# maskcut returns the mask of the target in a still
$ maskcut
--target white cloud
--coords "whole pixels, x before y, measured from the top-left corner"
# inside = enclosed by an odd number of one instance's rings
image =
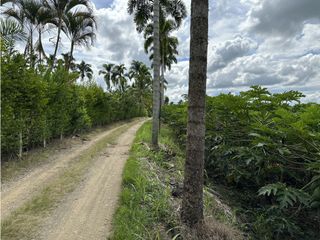
[[[252,8],[248,11],[248,18],[244,26],[248,28],[251,31],[261,34],[265,36],[278,36],[288,38],[300,33],[303,28],[304,23],[308,21],[317,20],[317,23],[320,19],[320,1],[316,0],[263,0],[258,4],[253,4]]]

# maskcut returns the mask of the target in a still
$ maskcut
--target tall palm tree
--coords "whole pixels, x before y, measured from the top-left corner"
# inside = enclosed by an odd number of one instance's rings
[[[89,64],[85,63],[82,59],[81,63],[76,65],[76,67],[78,71],[80,74],[81,81],[83,81],[86,76],[90,81],[92,79],[93,75],[93,71],[91,67],[91,64]]]
[[[154,72],[153,87],[153,112],[152,135],[152,144],[154,148],[158,148],[159,123],[160,109],[160,66],[160,60],[159,26],[159,22],[160,16],[165,18],[166,16],[171,15],[176,21],[178,26],[180,26],[182,20],[186,15],[186,10],[185,6],[181,0],[155,0],[151,1],[141,0],[129,0],[128,5],[128,13],[134,15],[134,20],[137,26],[137,31],[142,32],[150,21],[153,20],[154,47],[153,68]]]
[[[111,89],[111,81],[112,81],[111,79],[113,71],[114,64],[110,64],[112,63],[108,64],[103,64],[103,66],[102,64],[103,68],[104,69],[99,71],[99,76],[101,73],[104,77],[104,79],[108,89]]]
[[[25,56],[28,52],[31,63],[31,66],[35,65],[34,64],[34,48],[33,43],[34,31],[36,30],[37,22],[37,17],[44,7],[41,1],[37,0],[14,0],[10,1],[7,1],[12,3],[13,7],[8,9],[4,11],[4,14],[9,17],[11,17],[17,20],[27,31],[29,35],[28,38],[25,50]]]
[[[60,37],[63,25],[63,19],[67,13],[71,12],[75,7],[84,6],[90,13],[92,10],[91,4],[89,0],[45,0],[46,5],[52,12],[52,13],[55,17],[55,19],[54,23],[56,24],[57,28],[57,38],[53,55],[53,59],[57,58],[56,57],[59,44],[61,36]]]
[[[184,177],[184,188],[183,192],[181,217],[183,222],[189,226],[194,227],[203,220],[203,185],[205,138],[205,108],[206,86],[207,60],[208,32],[208,0],[192,0],[191,9],[191,27],[190,52],[189,75],[188,106],[187,140],[187,147]]]
[[[50,10],[44,6],[38,11],[38,13],[36,17],[36,27],[38,31],[38,39],[35,45],[35,47],[38,52],[39,61],[41,64],[42,60],[42,55],[46,60],[47,58],[42,42],[42,34],[45,30],[45,28],[48,24],[52,23],[53,17],[53,16]]]
[[[178,54],[177,48],[179,43],[177,38],[170,35],[173,31],[177,29],[176,23],[172,20],[161,19],[160,24],[160,52],[161,60],[160,93],[160,105],[162,106],[164,104],[164,100],[165,78],[164,76],[167,66],[170,71],[172,63],[177,63],[176,55]],[[144,34],[145,42],[144,46],[146,53],[153,52],[153,37],[152,33],[153,31],[153,27],[150,23],[146,28]],[[150,60],[154,59],[153,58],[153,53],[150,54]]]
[[[73,57],[74,45],[83,45],[88,47],[93,43],[95,36],[94,30],[96,29],[96,24],[95,19],[91,12],[74,11],[74,12],[67,12],[63,18],[64,25],[63,23],[62,29],[68,37],[71,43],[70,48],[70,59],[74,58]],[[68,62],[65,69],[69,70],[70,64]]]
[[[112,70],[111,80],[114,86],[122,93],[124,92],[127,86],[127,81],[126,74],[125,72],[126,68],[124,64],[119,64],[121,65],[115,65]]]
[[[141,115],[143,107],[145,110],[147,106],[150,98],[151,98],[151,94],[152,76],[149,70],[149,69],[144,63],[137,61],[134,60],[131,64],[129,71],[129,78],[133,80],[132,88],[135,96],[138,99],[139,103],[139,112]]]

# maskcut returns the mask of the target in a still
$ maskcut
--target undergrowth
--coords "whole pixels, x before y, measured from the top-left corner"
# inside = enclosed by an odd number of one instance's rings
[[[138,131],[123,173],[123,186],[118,208],[113,219],[113,233],[109,240],[166,239],[182,239],[182,229],[179,216],[180,212],[180,205],[182,194],[182,188],[184,157],[184,153],[176,142],[171,130],[165,125],[161,126],[161,130],[159,138],[160,146],[159,151],[153,151],[150,147],[151,135],[151,122],[146,122]],[[233,214],[229,208],[220,201],[208,187],[205,191],[205,211],[206,219],[211,223],[210,219],[219,219],[214,224],[221,230],[232,232],[235,221]],[[231,239],[229,238],[216,238],[219,239]]]

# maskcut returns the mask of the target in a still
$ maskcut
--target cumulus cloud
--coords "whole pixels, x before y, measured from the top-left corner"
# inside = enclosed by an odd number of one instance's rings
[[[208,72],[208,94],[215,95],[221,92],[231,92],[235,93],[245,90],[251,85],[262,84],[275,92],[293,89],[301,91],[307,95],[304,101],[320,101],[320,1],[315,0],[210,0],[209,23]],[[143,44],[144,40],[142,35],[137,33],[133,18],[127,12],[127,0],[93,0],[95,5],[94,12],[97,18],[97,39],[94,46],[89,49],[77,47],[74,54],[77,61],[84,60],[88,63],[92,64],[96,80],[101,86],[105,86],[102,76],[97,75],[103,63],[111,62],[116,64],[124,63],[128,66],[132,60],[136,59],[144,62],[150,66],[148,56],[144,53]],[[173,34],[179,38],[179,49],[178,64],[173,65],[171,70],[165,74],[168,84],[167,95],[174,101],[178,101],[188,90],[188,79],[190,32],[190,17],[188,16],[178,31]],[[64,35],[59,53],[70,51],[70,42]],[[44,42],[47,53],[53,53],[53,44],[44,36]],[[189,15],[191,0],[185,0]],[[50,36],[54,36],[54,29]],[[22,44],[19,49],[23,49]]]
[[[255,49],[257,48],[257,44],[251,39],[246,37],[238,36],[234,38],[234,39],[223,42],[217,45],[214,45],[210,46],[209,44],[209,53],[208,60],[209,58],[208,71],[209,73],[225,67],[236,58],[244,56],[250,54],[252,54]]]
[[[256,85],[273,86],[280,86],[288,88],[300,86],[315,86],[320,76],[320,55],[309,54],[299,58],[289,59],[281,59],[273,58],[273,56],[256,54],[251,56],[245,56],[237,59],[226,67],[208,75],[208,86],[214,88],[219,88],[236,87]]]
[[[248,17],[247,21],[245,25],[250,31],[261,34],[271,36],[291,37],[301,32],[304,24],[308,21],[320,21],[320,1],[316,0],[264,0],[259,4],[253,4],[253,6],[248,13]]]

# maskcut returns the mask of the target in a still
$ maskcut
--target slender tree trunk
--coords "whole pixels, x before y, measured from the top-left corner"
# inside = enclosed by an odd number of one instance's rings
[[[30,40],[30,36],[27,40],[26,46],[24,52],[24,58],[26,59],[29,48]]]
[[[20,130],[19,135],[19,159],[22,159],[23,143],[22,130],[21,132]]]
[[[46,138],[44,136],[43,141],[43,147],[46,148]]]
[[[61,30],[62,24],[62,18],[59,18],[59,22],[58,29],[57,39],[54,52],[53,57],[53,61],[52,66],[52,68],[55,62],[55,60],[57,53],[58,47],[60,39]]]
[[[189,75],[188,110],[187,139],[187,146],[184,181],[184,187],[181,216],[184,223],[189,226],[192,227],[203,220],[203,182],[204,160],[205,138],[205,108],[206,86],[207,56],[208,34],[208,0],[192,0],[191,9],[191,29]]]
[[[40,55],[42,55],[40,46],[42,46],[41,39],[41,30],[39,27],[38,31],[39,37],[38,43],[39,41],[39,62],[41,65],[42,61],[42,56]]]
[[[30,62],[32,69],[34,66],[34,58],[33,54],[34,56],[33,43],[33,30],[31,25],[30,36],[30,56],[29,54],[30,58]]]
[[[159,123],[160,109],[160,81],[159,77],[160,73],[160,53],[159,32],[159,0],[154,0],[154,15],[153,19],[154,39],[154,69],[153,90],[153,114],[152,135],[152,144],[154,148],[158,148]]]
[[[73,57],[74,45],[74,41],[71,41],[71,47],[70,54],[67,65],[67,70],[69,70],[71,65],[71,62]],[[83,82],[83,77],[82,80]]]
[[[162,38],[162,43],[161,60],[161,76],[160,80],[161,78],[160,89],[160,109],[164,104],[164,81],[165,65],[165,48],[163,39]]]
[[[165,81],[164,75],[165,69],[164,71],[164,66],[162,63],[162,68],[161,79],[160,92],[160,96],[161,100],[160,102],[160,106],[161,108],[164,104],[164,79]]]

